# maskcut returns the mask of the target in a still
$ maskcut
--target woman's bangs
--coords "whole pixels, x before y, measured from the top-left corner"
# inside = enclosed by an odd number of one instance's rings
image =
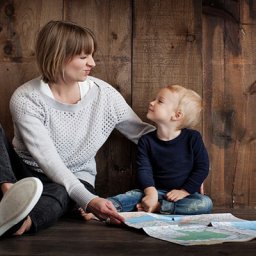
[[[95,51],[95,44],[93,39],[90,35],[86,34],[88,35],[79,35],[82,37],[77,40],[76,54],[82,54],[80,53],[89,54],[93,54]]]

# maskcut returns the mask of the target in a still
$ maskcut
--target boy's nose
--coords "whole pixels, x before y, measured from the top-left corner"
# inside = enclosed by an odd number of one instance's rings
[[[149,106],[153,106],[155,101],[151,101],[149,104]]]

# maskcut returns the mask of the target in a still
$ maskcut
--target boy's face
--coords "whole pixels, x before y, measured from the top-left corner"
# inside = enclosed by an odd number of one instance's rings
[[[147,115],[147,118],[157,124],[168,124],[176,114],[178,103],[179,98],[177,93],[172,92],[168,89],[166,88],[162,88],[157,95],[156,99],[154,101],[150,102]]]

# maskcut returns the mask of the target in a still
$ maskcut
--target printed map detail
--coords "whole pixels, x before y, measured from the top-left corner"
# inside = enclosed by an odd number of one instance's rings
[[[142,229],[150,236],[159,239],[183,245],[204,245],[217,244],[227,242],[238,242],[249,241],[256,238],[256,221],[249,221],[238,218],[229,213],[215,214],[190,215],[186,216],[174,215],[165,215],[142,212],[125,212],[120,214],[125,218],[125,225],[138,229]]]

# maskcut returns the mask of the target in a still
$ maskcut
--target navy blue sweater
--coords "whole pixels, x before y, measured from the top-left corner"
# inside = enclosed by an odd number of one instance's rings
[[[187,192],[192,193],[199,192],[201,185],[207,176],[209,171],[209,160],[207,151],[205,147],[201,136],[198,131],[190,129],[182,129],[180,135],[174,139],[169,141],[163,141],[158,138],[155,131],[149,133],[142,136],[138,142],[137,163],[137,178],[140,189],[143,190],[148,187],[153,186],[157,189],[162,189],[170,192],[173,189],[185,189]]]

